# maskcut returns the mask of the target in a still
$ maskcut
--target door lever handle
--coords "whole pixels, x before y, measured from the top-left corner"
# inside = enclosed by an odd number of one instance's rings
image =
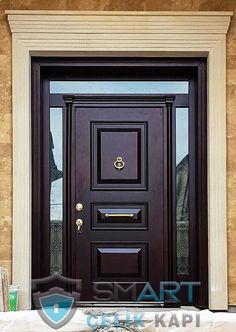
[[[76,224],[78,232],[82,231],[81,230],[81,228],[83,224],[83,220],[81,219],[77,219],[76,222]]]

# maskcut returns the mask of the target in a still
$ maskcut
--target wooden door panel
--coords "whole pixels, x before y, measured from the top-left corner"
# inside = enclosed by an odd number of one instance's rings
[[[92,150],[93,151],[91,169],[93,183],[92,184],[92,190],[119,190],[123,189],[132,190],[140,189],[144,190],[147,189],[147,176],[146,172],[147,156],[147,123],[124,122],[123,123],[117,122],[110,123],[108,122],[97,123],[91,122]],[[117,169],[114,164],[119,162],[116,158],[122,158],[123,166],[124,165],[122,169]]]
[[[147,266],[148,248],[148,244],[139,242],[135,243],[130,243],[121,241],[118,243],[114,241],[110,242],[92,243],[92,278],[92,282],[99,281],[147,281]]]
[[[79,97],[74,97],[71,120],[72,126],[72,167],[71,224],[79,217],[84,221],[80,234],[75,230],[71,244],[75,249],[74,277],[82,279],[82,285],[81,301],[93,301],[93,283],[103,281],[132,283],[137,282],[145,283],[149,281],[154,289],[158,291],[160,281],[167,280],[167,264],[164,260],[168,242],[163,239],[167,231],[167,216],[165,212],[165,204],[167,197],[167,186],[165,165],[167,164],[165,152],[166,132],[164,127],[166,123],[166,106],[164,97],[158,97],[156,101],[149,103],[147,97],[143,99],[136,96],[132,102],[125,97],[114,97],[109,100],[108,106],[103,99],[101,106],[101,98],[96,103],[89,104],[89,100],[84,104]],[[126,164],[122,169],[117,169],[113,163],[119,155]],[[79,201],[85,207],[79,212],[75,212],[75,206]]]
[[[127,202],[113,203],[104,203],[92,203],[91,210],[91,221],[92,223],[91,228],[94,229],[127,230],[142,230],[148,228],[148,203],[127,204]]]

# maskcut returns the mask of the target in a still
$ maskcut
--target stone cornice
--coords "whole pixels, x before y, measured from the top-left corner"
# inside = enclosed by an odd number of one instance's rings
[[[226,34],[228,29],[231,17],[234,13],[230,12],[195,12],[190,11],[182,12],[172,12],[130,11],[131,12],[113,11],[36,11],[14,10],[8,10],[6,12],[12,33],[71,33],[91,33],[102,34],[106,33],[113,34],[145,33],[152,34],[164,33],[179,34],[210,34]]]

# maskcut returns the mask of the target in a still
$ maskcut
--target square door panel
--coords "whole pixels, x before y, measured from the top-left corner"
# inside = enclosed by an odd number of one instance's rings
[[[112,190],[121,190],[119,189],[135,190],[139,189],[143,190],[147,190],[147,123],[126,122],[122,123],[116,122],[108,122],[104,123],[91,123],[92,141],[92,161],[91,165],[92,181],[92,189],[97,190],[108,190],[112,187]]]
[[[93,277],[93,281],[109,280],[124,281],[147,281],[147,256],[148,252],[147,247],[147,243],[143,243],[115,242],[105,242],[101,243],[95,242],[92,245],[92,261]]]

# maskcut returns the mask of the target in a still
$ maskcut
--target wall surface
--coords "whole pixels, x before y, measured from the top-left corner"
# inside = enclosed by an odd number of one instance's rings
[[[229,286],[229,304],[236,304],[236,0],[129,0],[20,0],[0,0],[0,265],[5,266],[11,271],[11,252],[12,242],[11,238],[12,222],[12,125],[11,102],[11,35],[4,11],[7,9],[54,10],[153,10],[157,11],[161,10],[170,11],[198,10],[203,11],[222,11],[226,10],[235,12],[227,38],[227,175],[228,197],[228,264]]]

